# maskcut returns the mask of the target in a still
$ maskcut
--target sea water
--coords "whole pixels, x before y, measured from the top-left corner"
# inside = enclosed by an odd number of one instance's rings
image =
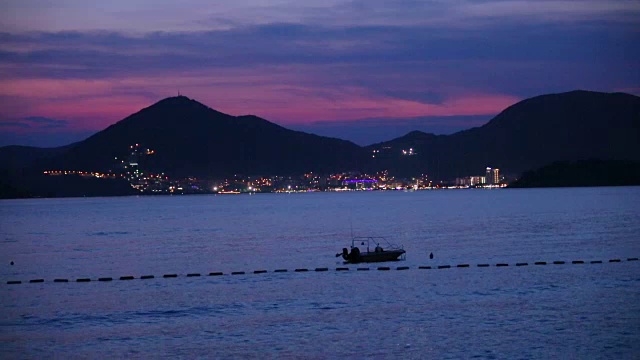
[[[452,190],[404,192],[373,192],[43,199],[0,201],[0,357],[5,358],[78,357],[110,357],[313,358],[574,358],[637,358],[640,354],[640,261],[628,261],[640,255],[640,187],[619,188]],[[405,261],[376,264],[345,265],[336,254],[351,244],[351,236],[383,236],[407,250]],[[77,283],[77,278],[91,278],[91,283]],[[69,283],[53,283],[56,278],[68,279]],[[135,276],[135,280],[119,280],[120,276]],[[154,275],[153,279],[140,280],[141,275]],[[223,272],[223,276],[206,276],[212,272]],[[44,283],[28,283],[34,279],[44,279]],[[109,276],[113,281],[96,281]],[[6,284],[18,279],[22,284]]]

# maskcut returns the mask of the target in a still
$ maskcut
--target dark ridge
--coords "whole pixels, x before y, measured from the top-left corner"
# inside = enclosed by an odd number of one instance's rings
[[[132,144],[140,144],[157,152],[144,164],[151,172],[163,172],[175,177],[222,177],[235,174],[256,175],[278,174],[283,175],[311,172],[330,172],[357,168],[363,159],[361,148],[351,142],[304,133],[287,129],[255,116],[234,117],[214,110],[196,101],[181,96],[165,99],[126,118],[78,144],[64,154],[39,167],[75,168],[99,171],[108,171],[114,167],[114,158],[125,155]]]
[[[518,188],[543,187],[579,187],[602,186],[625,186],[640,185],[640,162],[612,160],[582,160],[580,161],[569,161],[555,162],[551,164],[535,170],[526,172],[516,181],[509,185],[509,187]]]
[[[573,91],[567,93],[536,96],[508,107],[485,125],[450,135],[437,135],[413,131],[399,138],[362,148],[351,142],[290,130],[253,115],[233,116],[217,111],[184,96],[167,98],[137,112],[82,141],[64,147],[48,149],[13,146],[0,148],[0,197],[100,196],[129,194],[131,189],[124,182],[84,181],[69,179],[73,184],[41,174],[43,170],[59,169],[108,172],[119,168],[116,159],[127,154],[131,145],[138,144],[156,151],[144,161],[145,170],[154,173],[164,173],[173,178],[197,177],[203,179],[218,179],[235,175],[295,175],[310,172],[325,174],[346,171],[362,171],[371,172],[385,170],[398,177],[426,174],[433,180],[449,180],[459,177],[478,175],[488,166],[502,169],[501,173],[515,177],[526,171],[560,161],[571,162],[593,159],[640,162],[640,98],[629,94]]]
[[[584,91],[573,91],[567,93],[544,95],[524,100],[507,108],[483,126],[459,132],[451,135],[430,136],[413,132],[400,138],[366,147],[370,151],[387,149],[387,156],[376,156],[373,168],[388,169],[396,173],[408,175],[427,173],[433,178],[443,180],[472,175],[480,175],[485,166],[497,167],[515,176],[525,171],[543,166],[556,161],[573,161],[593,158],[640,161],[640,97],[622,93],[604,93]],[[417,155],[404,157],[400,151],[412,147]]]

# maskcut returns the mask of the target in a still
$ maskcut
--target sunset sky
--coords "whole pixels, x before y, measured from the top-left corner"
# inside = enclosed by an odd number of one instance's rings
[[[444,135],[485,123],[503,109],[526,97],[579,89],[640,94],[640,1],[568,0],[553,1],[495,0],[488,1],[288,0],[187,0],[117,0],[103,1],[71,0],[2,0],[0,6],[0,145],[60,146],[80,140],[166,97],[182,94],[230,115],[254,114],[289,128],[348,139],[363,145],[396,137],[415,129]]]

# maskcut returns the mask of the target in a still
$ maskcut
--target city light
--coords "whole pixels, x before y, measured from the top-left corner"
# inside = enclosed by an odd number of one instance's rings
[[[82,170],[44,170],[43,174],[49,176],[69,176],[92,177],[103,179],[119,179],[128,181],[131,188],[142,194],[194,194],[198,193],[233,194],[267,192],[305,193],[321,191],[413,191],[437,189],[501,188],[507,186],[505,179],[498,168],[486,167],[483,175],[476,175],[457,178],[453,181],[434,183],[425,170],[419,177],[405,178],[397,178],[385,170],[370,174],[359,172],[347,172],[328,174],[309,172],[296,176],[242,176],[237,174],[230,178],[222,179],[199,179],[194,177],[178,178],[171,178],[163,172],[153,173],[147,167],[147,157],[156,154],[155,150],[144,148],[139,144],[129,146],[128,155],[121,157],[114,157],[113,168],[105,172]],[[403,155],[411,156],[416,154],[414,148],[401,150]],[[377,155],[382,150],[376,149],[371,152]],[[389,151],[390,147],[382,147],[383,151]]]

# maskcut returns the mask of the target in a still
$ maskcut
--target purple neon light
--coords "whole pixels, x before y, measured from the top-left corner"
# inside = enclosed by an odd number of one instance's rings
[[[370,183],[377,182],[377,180],[367,179],[363,180],[345,180],[345,182],[350,183]]]

